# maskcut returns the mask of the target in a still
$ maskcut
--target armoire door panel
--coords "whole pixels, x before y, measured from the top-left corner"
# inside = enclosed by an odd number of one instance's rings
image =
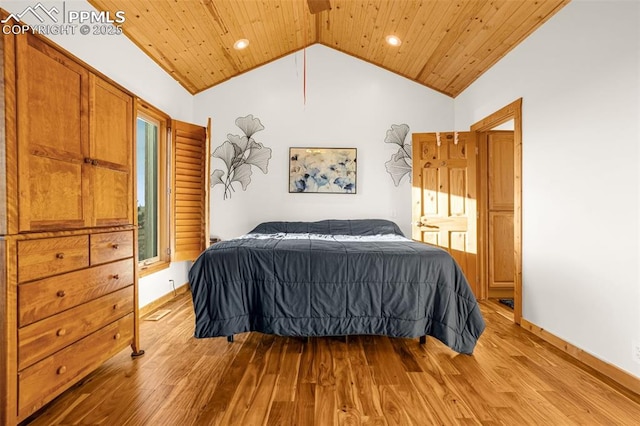
[[[25,184],[21,185],[23,190],[21,195],[29,198],[28,207],[21,205],[20,214],[28,216],[28,226],[30,230],[69,227],[77,228],[85,225],[85,212],[83,202],[83,163],[30,155],[27,162],[29,175],[28,188],[24,188]]]
[[[91,158],[97,160],[100,165],[127,171],[131,168],[132,154],[133,98],[97,76],[92,75],[91,118]]]
[[[87,76],[86,71],[68,63],[61,62],[41,51],[29,46],[27,56],[19,60],[19,65],[26,65],[32,69],[20,95],[28,97],[28,101],[26,105],[29,120],[37,122],[37,126],[28,127],[30,146],[50,147],[63,152],[69,156],[81,159],[85,151],[82,138],[84,114],[86,107],[82,103],[82,91],[83,81]]]
[[[90,224],[90,211],[86,201],[89,196],[84,180],[84,162],[88,154],[88,70],[31,34],[26,34],[17,38],[17,91],[18,161],[19,232],[29,231],[84,227]]]
[[[131,96],[97,76],[91,74],[90,155],[92,161],[90,185],[93,198],[93,226],[105,226],[133,224],[133,209],[134,201],[130,195],[133,191],[132,165],[133,153],[133,100]]]
[[[97,166],[95,166],[90,169],[92,186],[92,192],[94,204],[93,215],[95,219],[94,226],[112,226],[130,223],[131,207],[131,202],[129,188],[130,173]]]

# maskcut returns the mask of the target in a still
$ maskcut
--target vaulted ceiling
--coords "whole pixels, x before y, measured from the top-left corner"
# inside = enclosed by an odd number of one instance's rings
[[[264,64],[314,44],[319,43],[374,64],[450,96],[455,97],[571,0],[179,0],[88,0],[97,9],[110,12],[125,11],[124,33],[193,95]],[[401,45],[393,47],[384,41],[387,34],[400,37]],[[249,39],[249,46],[243,50],[235,50],[233,46],[238,39]]]

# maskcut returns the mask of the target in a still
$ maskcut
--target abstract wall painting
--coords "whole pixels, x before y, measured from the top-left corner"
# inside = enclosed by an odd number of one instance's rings
[[[357,148],[317,148],[291,147],[289,154],[289,193],[322,193],[345,194],[356,194],[357,163]]]

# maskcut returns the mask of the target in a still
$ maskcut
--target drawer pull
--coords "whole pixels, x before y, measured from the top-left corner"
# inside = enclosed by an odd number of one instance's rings
[[[61,253],[56,253],[56,259],[60,259],[60,260],[64,259],[64,253],[60,252]]]
[[[56,371],[57,374],[60,375],[64,374],[65,373],[67,369],[66,370],[66,366],[60,366]]]
[[[118,304],[114,304],[113,306],[113,310],[117,310],[118,308]]]
[[[113,279],[118,280],[119,278],[119,274],[115,274],[111,277],[113,277]]]
[[[62,336],[66,335],[66,329],[62,328],[58,330],[57,329],[56,335],[58,336]]]
[[[113,249],[116,250],[119,248],[119,244],[115,243],[113,243],[112,246]]]
[[[58,291],[57,291],[56,295],[61,298],[66,296],[66,292],[64,290],[60,290]]]
[[[114,336],[114,340],[116,340],[120,339],[121,336],[120,333],[116,333]]]

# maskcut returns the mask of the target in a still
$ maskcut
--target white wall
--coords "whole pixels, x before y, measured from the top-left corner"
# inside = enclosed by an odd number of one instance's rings
[[[640,3],[628,1],[578,1],[574,0],[454,100],[456,128],[465,128],[518,98],[523,99],[523,317],[591,354],[640,377],[640,364],[633,362],[632,345],[640,343],[639,205],[640,79]]]
[[[78,32],[72,35],[46,36],[69,52],[140,97],[175,118],[186,121],[193,121],[193,97],[124,35],[82,35]],[[188,262],[181,262],[164,271],[142,278],[139,282],[139,305],[143,306],[173,290],[169,280],[174,280],[177,287],[187,282]],[[19,13],[29,6],[33,6],[38,2],[30,1],[3,1],[0,6],[11,13]],[[95,10],[85,1],[71,1],[67,0],[65,6],[67,10]],[[50,8],[54,6],[61,10],[62,1],[41,1],[45,7]],[[39,23],[32,15],[23,17],[27,23],[35,25]]]
[[[197,122],[204,122],[208,116],[213,120],[212,151],[226,140],[226,134],[242,134],[235,124],[235,118],[252,114],[260,119],[266,129],[255,134],[255,140],[273,149],[267,175],[254,167],[251,183],[245,192],[236,182],[236,190],[230,199],[223,200],[223,185],[214,186],[211,195],[211,233],[226,239],[246,233],[260,222],[271,220],[317,220],[333,218],[386,218],[396,221],[406,234],[410,235],[411,205],[411,191],[407,176],[397,188],[383,165],[398,148],[384,142],[387,130],[394,124],[408,123],[412,132],[440,131],[451,130],[453,125],[453,99],[372,65],[321,45],[314,45],[307,49],[307,68],[306,105],[303,98],[303,52],[298,52],[244,74],[195,96],[194,117]],[[354,147],[358,149],[357,195],[318,194],[288,194],[288,147]],[[222,160],[213,159],[212,170],[222,167]]]

